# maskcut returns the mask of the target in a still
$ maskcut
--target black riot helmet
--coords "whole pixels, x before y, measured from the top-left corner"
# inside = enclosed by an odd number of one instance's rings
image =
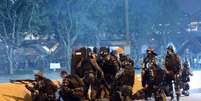
[[[67,71],[63,70],[60,72],[60,76],[63,78],[67,77],[68,75]]]
[[[100,50],[99,55],[103,57],[105,57],[110,54],[109,51],[109,49],[105,47],[101,47]]]
[[[169,45],[171,46],[168,46],[167,50],[169,50],[173,52],[174,52],[173,46]]]
[[[155,56],[157,56],[157,54],[155,53],[153,48],[148,48],[147,50],[147,54],[151,54]]]

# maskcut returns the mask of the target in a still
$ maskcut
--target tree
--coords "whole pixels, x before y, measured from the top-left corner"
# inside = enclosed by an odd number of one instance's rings
[[[0,37],[4,44],[5,44],[7,53],[7,57],[9,62],[9,73],[12,74],[13,74],[15,67],[15,62],[14,58],[15,52],[14,52],[22,38],[22,31],[25,31],[29,29],[28,27],[24,27],[28,25],[31,15],[31,13],[29,13],[29,9],[31,9],[33,5],[30,5],[31,0],[2,0],[0,4],[1,5],[0,10],[0,19],[1,17],[0,24],[0,28],[2,32],[0,33]]]

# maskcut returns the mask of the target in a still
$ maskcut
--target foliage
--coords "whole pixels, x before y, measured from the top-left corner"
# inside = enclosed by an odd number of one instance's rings
[[[25,33],[31,33],[38,36],[42,39],[46,37],[48,38],[53,37],[59,42],[62,47],[64,47],[63,53],[66,58],[65,62],[66,61],[70,61],[70,56],[72,45],[76,42],[83,44],[91,44],[95,45],[98,40],[105,40],[126,39],[125,34],[125,7],[124,0],[0,0],[0,40],[8,46],[7,50],[7,55],[10,59],[10,64],[13,60],[10,58],[14,56],[14,49],[19,47],[24,41]],[[128,11],[130,39],[133,46],[133,50],[136,50],[137,46],[143,45],[145,41],[149,44],[149,36],[154,36],[165,44],[172,39],[173,35],[166,37],[167,33],[174,34],[179,31],[183,31],[184,34],[184,25],[187,19],[183,16],[186,15],[181,11],[176,2],[176,0],[128,0],[129,4],[128,5],[129,10]],[[171,25],[168,27],[162,26],[161,28],[160,24],[164,25],[169,24]],[[155,35],[158,30],[161,35]],[[109,36],[104,38],[104,35]],[[182,36],[177,35],[178,38]],[[137,43],[140,45],[135,45]]]

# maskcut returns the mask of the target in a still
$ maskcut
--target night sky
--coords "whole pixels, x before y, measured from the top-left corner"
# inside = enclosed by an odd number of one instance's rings
[[[185,12],[191,15],[191,14],[196,13],[196,12],[201,11],[201,0],[177,0],[177,2],[181,9]]]

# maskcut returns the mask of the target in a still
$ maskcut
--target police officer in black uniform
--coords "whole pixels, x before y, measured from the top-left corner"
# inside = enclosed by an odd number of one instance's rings
[[[102,79],[103,77],[104,79],[104,73],[102,69],[100,67],[97,62],[96,54],[91,51],[91,49],[87,48],[84,55],[83,55],[81,60],[80,63],[80,67],[78,68],[82,68],[83,73],[81,73],[85,75],[83,76],[84,86],[84,95],[86,99],[95,99],[96,97],[96,82],[95,82],[97,78],[98,73]]]
[[[168,93],[166,94],[170,93],[172,98],[173,99],[177,99],[177,101],[179,101],[180,97],[180,81],[179,77],[180,79],[181,69],[181,62],[178,54],[174,52],[173,46],[168,46],[167,51],[167,56],[166,54],[164,63],[165,67],[165,70],[167,75],[167,79],[166,79],[169,86],[171,86],[168,88],[170,88]],[[172,85],[175,85],[175,88],[173,88],[172,87]],[[174,91],[173,89],[175,89],[176,92],[172,92]],[[177,96],[176,97],[176,98],[173,97]]]
[[[121,55],[120,60],[121,67],[119,72],[116,74],[115,78],[117,82],[116,82],[115,86],[118,92],[119,90],[121,93],[122,99],[123,101],[127,101],[131,100],[132,93],[132,89],[134,84],[134,79],[135,75],[134,70],[134,61],[127,55]]]
[[[142,77],[142,85],[145,90],[145,99],[150,98],[148,97],[152,97],[153,89],[154,80],[153,71],[151,67],[152,65],[156,65],[156,58],[157,54],[154,52],[153,48],[148,48],[146,52],[147,52],[146,56],[143,60],[141,75]]]
[[[108,50],[106,48],[104,51],[104,49],[100,51],[100,57],[102,58],[99,62],[100,66],[102,69],[104,73],[104,78],[105,78],[107,83],[108,83],[110,86],[112,82],[115,78],[116,73],[119,71],[120,67],[119,63],[116,57],[111,55],[110,54]]]
[[[189,84],[187,83],[190,82],[190,76],[192,76],[193,75],[191,71],[187,60],[185,60],[185,63],[184,61],[182,71],[181,78],[181,82],[182,94],[186,96],[189,96],[189,91],[188,91],[190,88]]]
[[[35,74],[35,81],[31,84],[33,84],[32,86],[28,85],[24,86],[31,92],[32,96],[32,101],[56,101],[56,97],[55,92],[57,91],[57,87],[51,80],[44,77],[42,72],[40,71],[36,73]]]
[[[69,74],[65,71],[61,71],[61,77],[63,78],[62,83],[60,86],[59,94],[60,96],[58,100],[59,101],[82,101],[83,99],[83,88],[84,84],[81,78],[76,75],[67,75]]]

